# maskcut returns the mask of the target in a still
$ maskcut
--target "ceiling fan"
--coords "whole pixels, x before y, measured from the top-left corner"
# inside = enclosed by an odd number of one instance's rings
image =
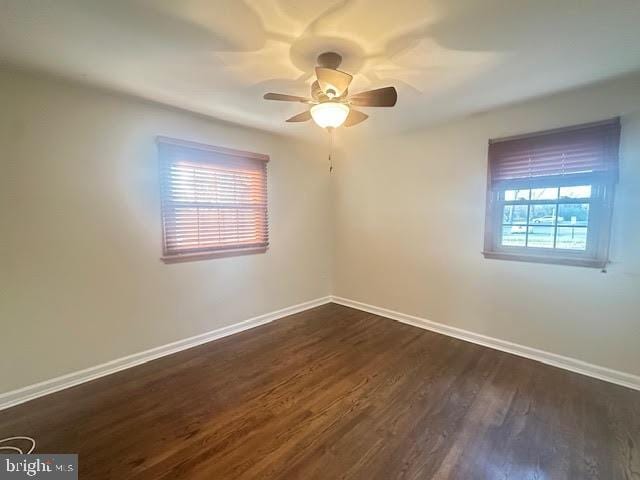
[[[265,93],[264,99],[271,100],[297,102],[311,105],[310,109],[285,120],[289,122],[304,122],[313,119],[321,128],[336,128],[342,125],[349,127],[359,124],[368,118],[366,114],[352,107],[393,107],[397,101],[397,90],[393,87],[387,87],[371,90],[350,95],[348,89],[353,77],[349,74],[338,69],[343,57],[334,52],[326,52],[318,56],[318,65],[315,69],[317,79],[311,84],[311,98],[275,93]]]

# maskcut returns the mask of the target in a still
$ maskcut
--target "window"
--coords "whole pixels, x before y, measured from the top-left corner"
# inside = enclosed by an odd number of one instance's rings
[[[268,246],[267,195],[266,167],[269,156],[182,141],[159,136],[158,141],[161,169],[161,192],[163,239],[163,260],[168,262],[235,254],[264,252]]]
[[[505,139],[489,140],[489,174],[484,256],[488,258],[554,263],[604,268],[608,260],[609,237],[614,186],[617,180],[620,127],[619,119],[607,121]]]

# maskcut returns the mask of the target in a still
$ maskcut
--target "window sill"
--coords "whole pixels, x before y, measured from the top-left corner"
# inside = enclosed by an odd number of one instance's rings
[[[571,257],[530,255],[518,253],[483,251],[483,258],[516,261],[551,264],[597,268],[605,268],[607,262],[602,260],[583,258],[575,258]]]
[[[161,257],[162,261],[167,264],[202,260],[238,256],[252,254],[265,253],[267,249],[267,246],[258,246],[260,247],[240,248],[203,252],[183,254],[167,255]]]

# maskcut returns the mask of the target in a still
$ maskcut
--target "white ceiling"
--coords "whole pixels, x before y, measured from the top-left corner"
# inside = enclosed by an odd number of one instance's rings
[[[609,78],[640,69],[640,0],[158,0],[0,0],[0,59],[11,64],[62,75],[241,124],[290,134],[321,135],[313,124],[284,124],[285,119],[303,109],[303,105],[264,101],[261,96],[268,91],[307,95],[316,55],[327,50],[339,51],[345,58],[341,68],[356,75],[350,92],[388,85],[397,86],[400,98],[395,109],[366,109],[372,119],[356,127],[374,134],[390,130],[412,129],[444,119]]]

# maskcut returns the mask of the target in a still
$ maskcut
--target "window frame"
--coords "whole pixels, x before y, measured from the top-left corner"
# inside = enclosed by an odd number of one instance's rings
[[[485,243],[483,254],[485,258],[600,268],[605,268],[608,260],[613,202],[615,183],[611,180],[596,174],[582,174],[566,176],[552,176],[502,181],[493,187],[489,187],[487,194],[487,206],[485,232]],[[590,204],[588,222],[586,226],[587,232],[587,241],[586,250],[581,250],[535,247],[502,245],[503,209],[504,205],[545,205],[586,204]],[[551,200],[521,200],[507,201],[501,198],[506,190],[546,188],[558,188],[591,184],[591,198],[561,199],[558,191],[558,198]],[[556,207],[555,217],[554,228],[554,243],[556,239],[555,231],[558,227],[557,219],[558,212]],[[522,224],[529,230],[530,219],[528,214],[526,224]]]
[[[159,156],[159,175],[160,187],[162,254],[160,258],[165,263],[175,263],[260,253],[265,253],[269,247],[268,234],[269,230],[268,215],[268,176],[266,165],[270,159],[269,155],[217,146],[162,136],[157,136],[156,140]],[[168,180],[166,176],[172,157],[177,152],[193,156],[195,161],[210,165],[218,163],[237,160],[241,162],[251,161],[264,162],[265,210],[265,225],[266,241],[257,245],[232,244],[224,247],[213,247],[196,251],[180,253],[172,251],[168,248],[166,223],[167,219],[167,206],[170,202],[168,198]]]

